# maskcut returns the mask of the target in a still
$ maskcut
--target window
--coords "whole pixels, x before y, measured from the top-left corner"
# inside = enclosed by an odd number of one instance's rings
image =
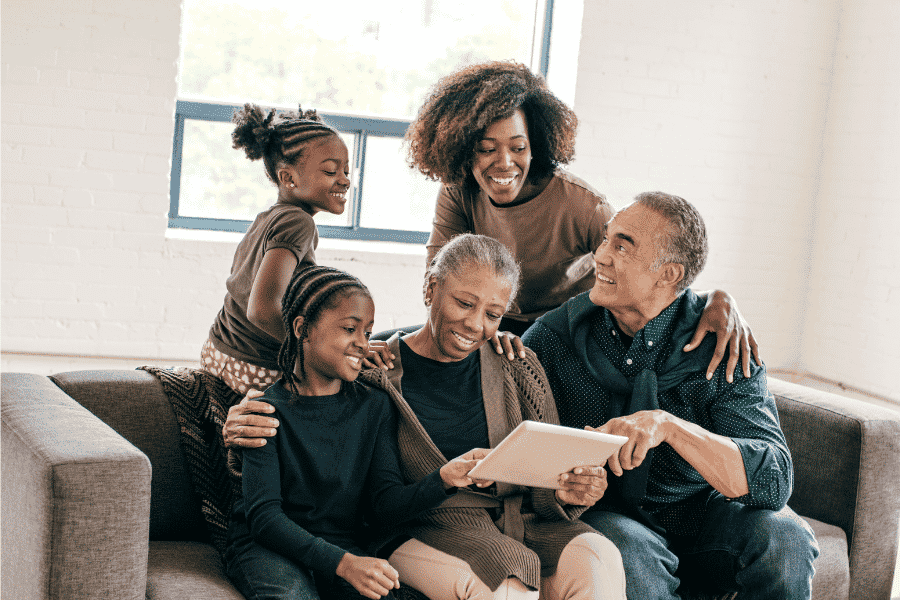
[[[547,74],[553,0],[419,0],[361,0],[315,3],[280,0],[184,0],[179,84],[173,152],[169,227],[245,231],[256,214],[273,204],[275,193],[260,161],[249,161],[242,151],[231,149],[232,113],[248,101],[280,109],[314,108],[343,134],[352,157],[353,185],[344,215],[321,214],[316,217],[321,236],[425,243],[429,235],[438,185],[408,167],[401,138],[431,86],[441,77],[467,64],[496,59],[514,59]]]

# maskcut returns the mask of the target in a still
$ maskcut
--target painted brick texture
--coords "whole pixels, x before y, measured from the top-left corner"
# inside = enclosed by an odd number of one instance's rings
[[[595,0],[585,3],[574,107],[581,121],[573,170],[622,206],[638,191],[661,189],[681,194],[701,208],[711,233],[712,256],[696,287],[718,287],[730,291],[753,326],[770,366],[805,370],[898,399],[889,364],[896,364],[900,269],[896,247],[897,202],[888,185],[900,160],[897,3],[885,0],[790,3],[774,0],[745,3]],[[5,351],[193,361],[220,304],[236,241],[232,235],[201,241],[165,233],[181,10],[179,0],[12,0],[4,4],[2,26],[2,286],[2,344]],[[376,329],[422,322],[421,287],[424,253],[421,249],[322,241],[320,261],[353,272],[369,284],[376,298]]]
[[[224,241],[193,241],[166,236],[170,158],[172,152],[181,2],[170,0],[128,0],[124,2],[61,0],[34,3],[17,0],[4,5],[2,29],[2,183],[2,341],[4,351],[154,359],[194,360],[221,304],[237,238],[223,235]],[[370,283],[379,309],[375,327],[384,329],[424,321],[421,295],[424,249],[397,253],[354,247],[328,250],[329,241],[321,242],[320,261],[355,273]]]
[[[695,288],[723,288],[735,296],[762,347],[764,360],[771,366],[807,371],[900,400],[888,363],[897,364],[900,298],[896,224],[898,201],[887,195],[887,177],[900,165],[898,119],[898,4],[875,0],[867,2],[788,3],[770,0],[752,3],[623,1],[586,2],[575,107],[580,123],[574,171],[608,194],[614,206],[623,206],[638,192],[657,188],[692,200],[704,216],[710,233],[711,257]]]
[[[820,189],[815,201],[817,207],[813,257],[808,274],[809,285],[802,351],[802,368],[893,398],[900,398],[894,374],[900,361],[900,260],[898,225],[900,221],[900,200],[897,193],[897,176],[900,160],[900,3],[867,0],[844,3],[835,57],[834,78],[827,116]]]

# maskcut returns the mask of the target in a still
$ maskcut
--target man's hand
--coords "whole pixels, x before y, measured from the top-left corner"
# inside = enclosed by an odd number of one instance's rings
[[[668,431],[666,426],[668,422],[668,413],[661,410],[650,410],[612,419],[599,428],[585,427],[588,430],[627,437],[628,441],[606,461],[609,469],[615,476],[621,476],[625,470],[631,470],[640,466],[650,449],[654,448],[667,440]]]
[[[397,357],[390,352],[386,341],[376,340],[369,340],[367,356],[363,360],[363,367],[368,368],[380,368],[386,371],[395,368],[392,361]]]
[[[584,466],[575,468],[571,471],[560,475],[559,482],[563,489],[556,490],[556,497],[558,502],[563,505],[592,506],[603,497],[608,484],[606,470],[601,466]]]
[[[263,396],[262,392],[255,390],[250,390],[241,402],[230,407],[222,433],[226,447],[239,447],[252,448],[264,446],[266,442],[266,437],[273,437],[279,424],[278,419],[254,413],[274,413],[273,405],[253,399]]]
[[[693,337],[683,350],[688,353],[698,347],[707,333],[715,333],[717,340],[715,351],[707,370],[707,379],[710,379],[724,356],[727,346],[729,350],[726,374],[726,379],[729,383],[733,382],[733,374],[740,356],[744,376],[749,378],[751,354],[755,357],[758,365],[762,366],[758,345],[747,322],[742,317],[733,298],[724,291],[716,290],[707,294],[707,303]]]
[[[483,480],[477,480],[469,477],[468,473],[488,454],[490,450],[481,448],[477,448],[467,452],[462,455],[451,460],[441,467],[440,472],[441,478],[447,489],[454,487],[460,488],[469,486],[474,483],[479,487],[487,487],[494,482]]]
[[[493,338],[491,342],[497,354],[505,355],[508,360],[513,360],[517,357],[524,359],[526,356],[523,343],[519,337],[509,332],[502,332],[498,331]]]
[[[399,589],[399,574],[386,560],[372,557],[357,556],[346,552],[342,558],[336,570],[336,574],[348,582],[362,595],[373,600],[377,600],[388,594],[391,589]]]

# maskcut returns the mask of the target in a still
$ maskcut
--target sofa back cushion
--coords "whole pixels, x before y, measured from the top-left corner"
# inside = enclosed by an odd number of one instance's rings
[[[782,428],[793,459],[795,481],[789,504],[798,514],[839,526],[846,534],[848,542],[852,540],[859,479],[862,434],[859,421],[836,410],[845,399],[837,399],[833,408],[822,402],[831,395],[770,378],[768,387],[775,397]],[[828,481],[828,490],[821,489],[821,481]]]
[[[185,463],[180,440],[180,431],[172,408],[158,380],[148,372],[136,370],[90,370],[60,373],[50,377],[61,389],[147,455],[152,467],[150,525],[150,540],[186,540],[205,541],[207,537],[198,502]]]

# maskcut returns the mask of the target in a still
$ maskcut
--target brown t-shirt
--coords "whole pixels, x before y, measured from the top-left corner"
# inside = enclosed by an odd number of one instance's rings
[[[278,370],[277,357],[282,342],[251,323],[247,317],[247,310],[251,289],[265,253],[272,248],[284,248],[293,252],[298,260],[298,268],[304,264],[315,264],[315,251],[318,241],[318,233],[312,217],[299,207],[286,204],[277,204],[258,214],[236,249],[230,276],[225,283],[227,291],[223,305],[210,330],[210,338],[217,350],[249,363]]]
[[[427,244],[429,261],[439,248],[455,235],[466,233],[483,234],[498,240],[509,248],[523,270],[520,289],[506,316],[513,319],[532,321],[574,296],[591,288],[593,284],[593,264],[591,255],[602,241],[607,221],[612,217],[613,210],[603,196],[581,179],[561,169],[557,169],[547,187],[536,197],[521,204],[495,206],[480,188],[476,194],[455,186],[442,185],[438,196],[432,233]]]

